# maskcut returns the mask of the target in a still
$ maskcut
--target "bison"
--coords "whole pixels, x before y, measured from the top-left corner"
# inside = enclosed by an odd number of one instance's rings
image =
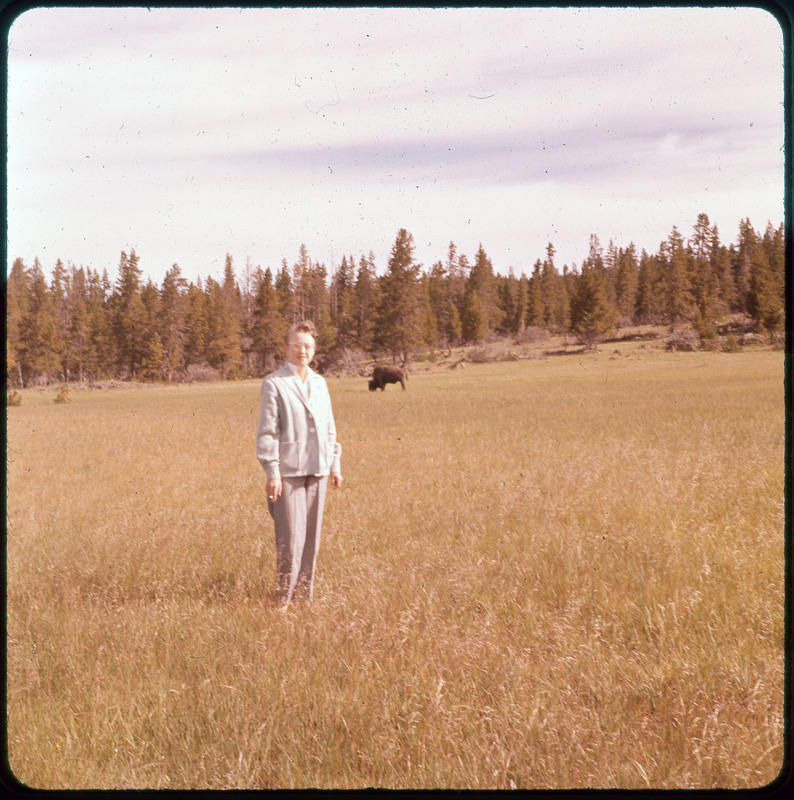
[[[373,371],[372,377],[368,384],[370,392],[379,389],[384,390],[386,384],[391,383],[395,384],[399,382],[405,391],[405,381],[408,376],[405,370],[397,367],[383,366],[376,366]]]

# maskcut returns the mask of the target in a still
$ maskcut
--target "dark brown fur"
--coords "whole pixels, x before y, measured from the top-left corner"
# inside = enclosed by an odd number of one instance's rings
[[[382,366],[376,366],[373,371],[372,378],[369,382],[368,386],[370,391],[374,391],[378,389],[384,390],[387,383],[400,383],[405,391],[405,381],[408,377],[406,371],[398,367]]]

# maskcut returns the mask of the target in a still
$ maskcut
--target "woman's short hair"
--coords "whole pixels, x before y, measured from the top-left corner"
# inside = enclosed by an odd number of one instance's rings
[[[291,326],[287,331],[285,340],[288,344],[291,337],[294,333],[304,333],[312,336],[316,343],[318,334],[313,322],[309,320],[304,320]]]

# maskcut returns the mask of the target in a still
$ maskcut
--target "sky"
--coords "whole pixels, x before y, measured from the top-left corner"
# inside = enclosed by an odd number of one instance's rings
[[[740,220],[749,218],[757,231],[784,221],[784,37],[777,19],[765,10],[750,8],[356,8],[160,9],[122,8],[36,8],[19,15],[8,30],[7,270],[18,256],[29,266],[37,256],[48,275],[58,260],[117,276],[121,252],[136,251],[142,271],[158,285],[175,262],[189,281],[222,275],[227,252],[239,279],[247,267],[293,266],[303,243],[311,259],[333,272],[344,258],[374,254],[377,271],[383,274],[399,228],[413,234],[416,260],[427,268],[446,259],[450,242],[472,262],[480,244],[499,273],[529,274],[552,242],[556,267],[582,265],[593,233],[602,244],[656,252],[675,226],[688,239],[699,214],[706,213],[726,245],[736,241]]]

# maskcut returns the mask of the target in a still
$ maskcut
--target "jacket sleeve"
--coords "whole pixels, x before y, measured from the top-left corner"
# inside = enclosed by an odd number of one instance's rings
[[[261,387],[260,410],[256,441],[256,454],[266,473],[268,479],[280,478],[279,452],[280,430],[278,395],[275,382],[265,378]]]
[[[334,447],[331,464],[330,473],[341,474],[341,456],[342,448],[340,443],[335,440],[335,432],[334,434]],[[331,422],[332,428],[336,431],[332,415]]]
[[[329,432],[333,438],[334,444],[333,453],[331,457],[330,473],[341,474],[341,456],[342,448],[336,437],[337,433],[329,392],[326,385],[325,390],[326,392],[329,411]]]

